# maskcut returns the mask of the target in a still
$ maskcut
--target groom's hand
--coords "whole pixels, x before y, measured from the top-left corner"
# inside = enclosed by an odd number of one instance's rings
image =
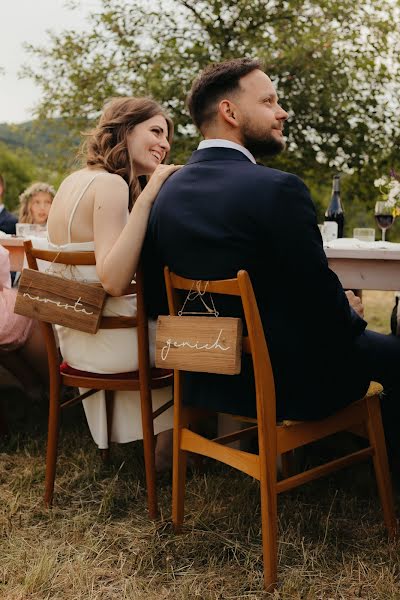
[[[161,187],[167,178],[173,173],[182,167],[182,165],[169,165],[159,164],[149,179],[148,183],[137,199],[135,203],[139,205],[143,203],[150,209]]]
[[[157,194],[162,185],[169,176],[176,171],[180,169],[183,166],[181,165],[168,164],[170,165],[159,164],[149,179],[148,183],[146,187],[150,187],[155,194]]]
[[[364,308],[361,301],[359,297],[354,294],[352,290],[347,290],[345,293],[348,300],[349,304],[358,315],[362,318],[363,318],[364,314]]]

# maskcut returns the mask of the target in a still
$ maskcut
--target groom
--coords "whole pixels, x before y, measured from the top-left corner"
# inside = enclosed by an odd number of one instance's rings
[[[162,297],[162,265],[183,276],[201,279],[220,279],[234,277],[240,268],[248,271],[254,288],[270,354],[276,386],[278,419],[316,419],[321,418],[362,397],[372,379],[394,389],[394,401],[399,399],[399,385],[394,376],[400,364],[400,339],[367,331],[361,303],[351,292],[345,293],[336,275],[329,269],[317,224],[315,210],[307,187],[297,176],[256,164],[255,157],[278,154],[285,148],[284,126],[288,116],[279,103],[275,88],[257,60],[237,59],[210,66],[201,73],[192,86],[188,103],[192,119],[205,138],[183,168],[168,179],[158,195],[151,214],[145,250],[149,311],[154,316],[166,310]],[[254,384],[250,365],[245,362],[240,375],[231,376],[197,373],[187,374],[184,380],[184,401],[191,405],[250,416],[255,414]],[[236,314],[232,301],[213,298],[222,317]],[[397,408],[395,402],[389,402],[389,419],[397,424]]]
[[[15,234],[16,230],[15,226],[18,220],[15,216],[6,209],[3,203],[3,197],[5,190],[5,182],[3,177],[0,173],[0,230],[8,234]]]

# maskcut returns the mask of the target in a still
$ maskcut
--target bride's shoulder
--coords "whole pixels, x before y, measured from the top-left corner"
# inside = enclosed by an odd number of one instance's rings
[[[83,185],[91,184],[89,188],[96,190],[99,188],[114,188],[125,191],[129,190],[129,186],[126,182],[120,175],[111,173],[102,169],[93,169],[86,167],[73,172],[64,179],[60,187],[61,188],[65,189],[78,187],[79,188]]]
[[[87,169],[86,173],[87,172],[91,173],[94,177],[95,174],[94,184],[103,186],[116,188],[123,190],[128,190],[129,188],[127,183],[120,175],[108,172],[104,170],[97,170]]]
[[[95,181],[100,181],[103,183],[112,183],[117,184],[124,185],[128,188],[128,185],[121,175],[117,175],[117,173],[110,173],[102,169],[90,169],[89,167],[85,167],[79,171],[76,171],[76,175],[80,173],[80,175],[89,179],[94,176]]]

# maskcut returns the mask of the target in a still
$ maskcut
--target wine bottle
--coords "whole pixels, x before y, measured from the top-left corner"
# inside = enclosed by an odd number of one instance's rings
[[[330,202],[328,207],[325,213],[325,221],[331,221],[336,222],[338,226],[338,238],[343,237],[344,223],[344,213],[340,197],[340,176],[336,174],[333,178],[332,194]]]

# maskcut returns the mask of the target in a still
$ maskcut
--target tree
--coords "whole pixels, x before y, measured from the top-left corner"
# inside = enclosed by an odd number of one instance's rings
[[[34,169],[32,164],[27,157],[9,150],[6,145],[0,143],[0,174],[3,176],[6,183],[5,199],[5,204],[9,210],[16,210],[18,206],[18,197],[34,178]]]
[[[141,0],[102,0],[102,9],[91,15],[92,32],[66,31],[59,35],[51,35],[49,47],[28,47],[32,55],[40,58],[39,66],[26,67],[25,73],[36,80],[43,90],[43,99],[37,110],[40,116],[69,118],[74,128],[82,128],[99,113],[105,99],[115,95],[150,94],[165,104],[173,115],[178,130],[172,156],[175,161],[184,161],[197,140],[184,104],[185,97],[196,74],[209,62],[240,56],[257,56],[264,61],[267,72],[276,84],[283,104],[292,117],[287,127],[289,151],[274,161],[277,165],[296,172],[311,181],[318,181],[332,169],[359,169],[368,163],[371,168],[390,152],[390,140],[399,135],[399,62],[400,33],[393,25],[399,14],[399,0],[303,0],[154,0],[148,3]]]

